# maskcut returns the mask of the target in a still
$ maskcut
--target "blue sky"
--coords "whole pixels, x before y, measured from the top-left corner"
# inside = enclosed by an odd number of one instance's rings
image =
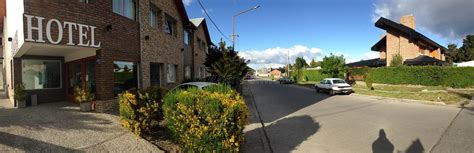
[[[229,39],[232,31],[231,26],[232,16],[241,11],[259,5],[259,9],[237,16],[235,31],[239,36],[236,40],[236,48],[242,56],[251,60],[251,66],[255,68],[271,66],[280,66],[286,62],[284,53],[290,52],[291,60],[299,56],[303,56],[308,60],[315,58],[320,61],[323,56],[331,53],[344,55],[349,62],[377,57],[377,52],[371,52],[370,47],[377,42],[380,36],[384,31],[374,26],[374,22],[380,15],[398,22],[401,15],[414,14],[417,19],[417,30],[437,42],[445,46],[449,43],[458,43],[464,32],[453,30],[444,33],[431,27],[440,27],[432,24],[424,18],[432,19],[435,14],[429,11],[445,5],[442,0],[433,0],[440,2],[423,10],[410,6],[412,2],[408,0],[391,1],[387,0],[356,0],[352,1],[342,0],[201,0],[211,17]],[[196,0],[183,0],[190,18],[205,17],[204,13]],[[206,17],[213,43],[217,43],[223,37]],[[469,0],[454,0],[459,1],[459,5],[471,4]],[[473,23],[467,23],[467,27]],[[230,45],[230,41],[224,39]],[[461,13],[472,13],[470,12],[458,12]],[[462,34],[452,34],[453,32]]]

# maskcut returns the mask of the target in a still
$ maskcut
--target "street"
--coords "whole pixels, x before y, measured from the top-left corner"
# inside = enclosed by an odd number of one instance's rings
[[[375,152],[474,152],[474,111],[470,109],[462,109],[450,106],[440,106],[402,102],[398,100],[358,95],[344,95],[330,96],[324,93],[317,93],[312,89],[294,85],[280,85],[273,81],[251,80],[244,84],[244,95],[250,110],[250,122],[245,130],[247,141],[244,147],[244,152],[358,152],[362,153]],[[264,124],[262,128],[260,121]]]

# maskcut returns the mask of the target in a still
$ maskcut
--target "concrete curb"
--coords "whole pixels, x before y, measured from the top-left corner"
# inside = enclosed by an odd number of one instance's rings
[[[262,143],[263,152],[266,153],[268,152],[273,153],[273,151],[269,141],[269,139],[266,133],[265,129],[265,125],[262,120],[257,106],[254,99],[253,94],[251,90],[248,86],[248,82],[245,82],[245,84],[242,89],[243,90],[242,92],[247,94],[241,94],[246,97],[245,98],[247,101],[248,99],[252,106],[247,106],[250,107],[254,107],[252,108],[256,111],[250,113],[252,113],[256,116],[259,122],[258,126],[257,124],[257,128],[259,135],[260,139]]]

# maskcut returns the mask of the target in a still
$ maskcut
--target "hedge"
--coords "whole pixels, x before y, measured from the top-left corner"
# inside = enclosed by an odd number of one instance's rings
[[[456,88],[465,87],[469,87],[474,86],[474,67],[452,67],[430,66],[406,66],[402,67],[394,67],[372,68],[368,69],[374,83],[391,84],[410,84],[414,85],[437,86],[443,86]]]
[[[320,74],[322,73],[318,70],[303,70],[303,80],[301,81],[320,81],[324,79],[324,78],[328,78],[329,76],[324,74]],[[290,73],[292,79],[295,78],[294,73]]]
[[[238,152],[244,141],[244,134],[243,130],[248,122],[248,112],[247,107],[242,97],[236,91],[225,85],[214,85],[201,90],[196,88],[192,88],[185,90],[177,90],[167,94],[164,98],[163,110],[165,119],[167,126],[176,142],[179,143],[184,152]]]

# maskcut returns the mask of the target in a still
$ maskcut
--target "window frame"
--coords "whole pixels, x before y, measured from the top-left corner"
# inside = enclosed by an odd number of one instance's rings
[[[173,35],[176,36],[177,30],[177,26],[176,28],[177,22],[174,18],[167,14],[165,14],[164,25],[164,32],[169,35]],[[167,29],[168,26],[169,32]]]
[[[176,83],[177,81],[177,76],[178,78],[177,73],[178,65],[174,64],[167,64],[166,79],[167,83]],[[170,79],[169,75],[171,74],[170,70],[171,71],[170,67],[173,67],[174,69],[174,76],[173,74],[174,78],[172,79]]]
[[[128,63],[132,63],[132,65],[136,65],[136,75],[131,75],[135,77],[136,77],[137,81],[135,82],[136,86],[136,89],[139,89],[140,85],[140,72],[141,74],[140,69],[140,63],[136,61],[117,60],[113,60],[113,63],[115,66],[116,62],[121,63],[119,62]],[[115,79],[117,78],[113,77],[113,85],[114,89],[116,85],[115,81],[116,81]],[[115,76],[115,69],[113,69],[112,72],[113,72],[113,76]],[[134,67],[133,66],[129,69],[133,70]],[[114,97],[117,97],[117,94],[116,96],[114,92]],[[134,71],[131,72],[134,73]],[[128,90],[130,89],[125,89]]]
[[[132,20],[137,21],[137,1],[135,0],[112,0],[112,12],[113,12],[127,18]],[[133,18],[130,18],[126,13],[126,2],[131,2],[132,5],[133,3]],[[121,9],[116,11],[114,3],[117,3],[115,2],[119,2],[120,6],[117,6]]]
[[[21,79],[22,79],[22,83],[25,84],[25,90],[44,90],[59,89],[63,89],[63,64],[62,60],[50,59],[21,59],[21,72],[22,76]],[[45,62],[46,61],[55,62],[59,63],[59,72],[60,70],[59,77],[59,87],[51,88],[32,89],[30,89],[26,88],[26,83],[24,83],[24,79],[25,80],[23,77],[26,77],[23,75],[24,67],[23,69],[24,61],[41,61]]]
[[[185,45],[188,46],[190,45],[190,41],[191,37],[190,36],[190,32],[188,30],[184,30],[183,35],[183,40]]]
[[[161,10],[157,8],[154,4],[150,4],[149,15],[149,26],[153,28],[158,28],[160,24],[159,23],[159,18]],[[151,21],[153,19],[152,15],[153,15],[154,12],[154,19],[155,23],[153,25]]]

